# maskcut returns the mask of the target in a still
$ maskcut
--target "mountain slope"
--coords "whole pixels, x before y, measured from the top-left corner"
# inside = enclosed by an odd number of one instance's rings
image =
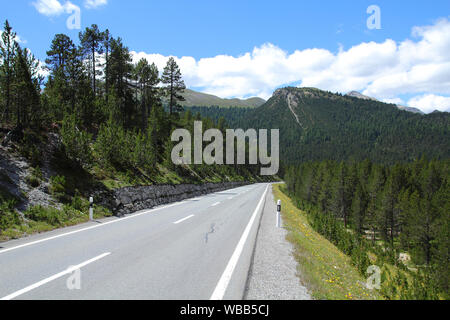
[[[396,161],[410,161],[425,154],[429,158],[450,158],[450,113],[436,113],[424,115],[401,111],[388,104],[377,101],[361,99],[323,91],[313,88],[289,88],[278,89],[271,98],[261,107],[247,111],[240,117],[235,117],[233,110],[214,110],[212,119],[224,117],[230,126],[235,128],[280,129],[280,152],[281,160],[286,163],[294,163],[303,161],[332,159],[337,160],[362,160],[367,158],[380,163],[392,163]],[[210,116],[211,111],[207,107],[202,116]]]
[[[256,97],[251,98],[243,100],[241,99],[225,99],[212,95],[198,92],[188,89],[182,94],[186,101],[182,102],[182,106],[189,107],[195,106],[200,107],[208,107],[212,106],[225,107],[239,107],[252,108],[260,106],[266,102],[264,99]]]

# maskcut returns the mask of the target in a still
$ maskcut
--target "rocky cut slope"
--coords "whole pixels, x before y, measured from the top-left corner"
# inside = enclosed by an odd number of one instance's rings
[[[16,145],[11,143],[3,143],[0,147],[0,190],[14,197],[17,201],[18,209],[22,211],[29,207],[36,206],[42,206],[46,207],[51,206],[59,208],[60,206],[57,200],[52,197],[49,192],[49,181],[51,177],[56,175],[50,164],[51,158],[54,151],[59,145],[59,139],[57,135],[50,133],[44,147],[40,149],[40,158],[39,169],[33,167],[29,160],[22,156],[16,149]]]

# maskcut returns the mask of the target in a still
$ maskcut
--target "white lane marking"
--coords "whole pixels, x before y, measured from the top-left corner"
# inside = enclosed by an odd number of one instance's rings
[[[17,291],[11,294],[0,299],[1,300],[11,300],[30,291],[39,287],[43,285],[73,272],[76,270],[80,269],[85,266],[103,258],[111,254],[112,253],[108,252],[100,255],[84,262],[78,265],[70,267],[64,271],[42,280],[23,289]]]
[[[230,200],[234,198],[235,197],[230,196],[229,198],[228,196],[228,200]]]
[[[222,300],[226,291],[230,281],[235,268],[242,252],[247,239],[253,224],[265,198],[268,190],[269,184],[265,191],[252,215],[232,255],[218,283],[213,293],[210,298],[210,300]]]
[[[174,224],[178,224],[191,218],[195,216],[193,215],[189,215],[191,216],[186,217],[175,222],[174,223]]]
[[[220,204],[222,202],[218,202],[214,203],[211,207],[214,207]]]
[[[142,215],[161,210],[171,207],[183,204],[186,202],[181,202],[168,205],[158,208],[147,210],[137,214],[111,221],[85,228],[58,235],[51,237],[31,242],[20,245],[10,248],[0,250],[0,254],[10,251],[29,246],[47,241],[52,240],[74,234],[102,227],[111,224],[119,222],[138,217]]]

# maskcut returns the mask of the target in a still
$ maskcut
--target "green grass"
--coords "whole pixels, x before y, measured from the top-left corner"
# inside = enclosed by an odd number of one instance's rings
[[[30,208],[24,212],[24,218],[18,217],[15,219],[9,219],[0,230],[0,241],[7,241],[12,239],[16,239],[38,233],[50,231],[59,228],[71,226],[90,221],[88,212],[89,204],[88,200],[77,196],[73,198],[71,204],[64,205],[61,210],[50,207],[35,206]],[[111,216],[111,212],[105,208],[100,206],[94,205],[94,219],[99,219]],[[11,216],[11,211],[7,213]],[[2,206],[0,206],[0,211],[2,210]],[[5,214],[5,211],[0,213]]]
[[[330,242],[318,233],[309,225],[306,213],[298,209],[289,197],[281,191],[284,184],[277,184],[273,186],[273,193],[276,200],[280,199],[283,204],[283,218],[288,234],[287,239],[293,244],[295,249],[294,256],[298,263],[298,270],[304,285],[309,288],[314,299],[341,300],[374,300],[383,299],[381,295],[375,290],[369,290],[364,285],[366,281],[360,274],[355,266],[352,265],[351,258],[346,255]]]

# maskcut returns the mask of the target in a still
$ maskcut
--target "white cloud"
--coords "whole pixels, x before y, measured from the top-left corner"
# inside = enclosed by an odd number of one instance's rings
[[[400,102],[399,96],[404,94],[413,95],[431,94],[444,96],[450,94],[450,21],[442,18],[432,25],[412,28],[411,38],[400,42],[388,39],[381,43],[373,42],[361,43],[345,50],[341,46],[336,54],[328,50],[317,48],[298,50],[290,54],[270,42],[237,57],[224,55],[196,60],[191,57],[176,58],[188,87],[204,87],[203,91],[225,97],[246,97],[256,95],[267,99],[277,87],[294,83],[301,83],[301,86],[311,86],[326,90],[345,93],[354,89],[384,101]],[[133,52],[135,59],[145,57],[150,61],[154,61],[162,70],[168,58],[158,54],[150,54]],[[427,111],[427,106],[416,105],[420,110]],[[426,103],[424,99],[416,101]]]
[[[65,9],[63,5],[57,0],[38,0],[34,2],[33,3],[33,4],[38,12],[44,15],[49,16],[57,16],[65,12]]]
[[[432,112],[436,110],[450,112],[450,97],[439,96],[432,94],[427,94],[414,97],[408,101],[408,106],[420,109],[425,112],[428,113]]]
[[[91,9],[99,7],[105,5],[107,5],[108,1],[109,0],[86,0],[84,1],[84,5],[87,9]]]
[[[64,4],[59,0],[37,0],[32,3],[38,12],[46,16],[58,16],[64,13],[71,13],[75,10],[80,10],[79,6],[76,5],[69,1],[64,2]],[[107,4],[109,0],[85,0],[84,3],[85,8],[89,9],[93,9]]]
[[[404,105],[404,101],[400,98],[392,98],[390,99],[389,98],[381,100],[386,103],[398,105]]]

